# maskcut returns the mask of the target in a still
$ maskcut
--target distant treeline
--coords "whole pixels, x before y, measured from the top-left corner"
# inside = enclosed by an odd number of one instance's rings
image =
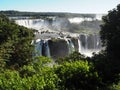
[[[82,14],[74,13],[70,13],[56,12],[23,12],[11,10],[7,11],[0,11],[1,14],[4,14],[8,16],[9,17],[23,16],[28,17],[30,17],[28,16],[38,18],[42,17],[51,16],[64,17],[84,17],[82,18],[88,17],[93,18],[97,15],[95,14]]]

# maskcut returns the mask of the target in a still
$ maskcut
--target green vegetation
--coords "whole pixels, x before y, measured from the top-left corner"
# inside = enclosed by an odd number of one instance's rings
[[[6,69],[3,71],[1,71],[0,78],[0,89],[3,90],[56,90],[57,87],[56,86],[59,79],[58,79],[56,74],[54,72],[53,68],[51,68],[46,65],[48,61],[49,62],[51,61],[47,58],[43,57],[38,57],[35,59],[34,60],[38,61],[33,63],[32,63],[28,65],[25,65],[18,70],[19,71]]]
[[[113,84],[118,84],[118,83],[120,80],[120,58],[119,60],[120,52],[119,54],[120,48],[120,22],[119,17],[120,19],[120,5],[118,5],[117,8],[110,11],[109,11],[108,15],[103,17],[103,22],[104,22],[101,26],[101,30],[100,32],[101,38],[103,45],[105,48],[105,50],[101,52],[99,53],[101,54],[95,55],[93,56],[92,60],[94,61],[94,65],[96,69],[97,70],[99,75],[102,79],[103,84],[104,88],[106,86],[111,86]]]
[[[108,15],[103,17],[103,22],[104,22],[101,26],[101,30],[100,32],[101,38],[103,45],[105,48],[105,50],[98,55],[95,55],[93,59],[94,59],[96,68],[98,71],[100,75],[101,77],[102,75],[103,81],[104,83],[108,85],[110,85],[114,83],[118,83],[120,79],[120,58],[119,60],[120,52],[119,54],[120,48],[120,32],[119,34],[120,30],[120,5],[118,5],[117,8],[110,11],[109,11]]]
[[[93,58],[86,57],[77,52],[75,52],[71,54],[67,57],[58,59],[55,64],[52,60],[46,57],[33,57],[34,52],[34,48],[31,44],[31,42],[34,37],[32,30],[30,30],[24,27],[16,25],[13,21],[11,21],[5,16],[1,14],[0,17],[0,89],[3,90],[89,90],[87,89],[94,90],[119,90],[120,88],[120,62],[119,58],[120,44],[120,5],[118,5],[117,8],[110,11],[109,12],[107,16],[103,17],[104,22],[101,27],[101,33],[100,31],[102,42],[103,44],[106,48],[98,54],[94,54]]]
[[[33,34],[32,30],[30,30],[24,27],[20,26],[19,26],[13,22],[9,20],[6,16],[2,15],[0,15],[0,58],[1,66],[2,66],[4,62],[7,65],[5,66],[19,67],[25,64],[29,64],[27,63],[31,62],[32,58],[33,51],[34,49],[32,44],[31,46],[31,40],[32,40],[34,35]]]
[[[59,85],[59,89],[62,90],[89,90],[87,89],[93,90],[97,90],[98,86],[99,87],[101,80],[98,75],[98,73],[94,71],[94,66],[90,63],[89,63],[86,61],[76,61],[72,62],[65,62],[65,63],[60,65],[59,67],[58,65],[56,72],[61,81],[60,81]]]
[[[101,30],[100,34],[101,32],[101,37],[103,45],[104,46],[106,46],[106,54],[107,58],[109,61],[109,62],[111,69],[112,74],[115,80],[115,78],[120,76],[118,76],[120,72],[120,58],[119,60],[120,52],[119,54],[120,50],[120,32],[119,34],[120,30],[120,5],[118,5],[117,8],[110,11],[109,12],[107,16],[103,17],[104,24],[101,26]]]

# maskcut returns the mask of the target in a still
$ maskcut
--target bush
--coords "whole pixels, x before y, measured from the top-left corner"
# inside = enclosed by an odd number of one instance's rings
[[[59,89],[62,90],[89,90],[87,89],[93,90],[97,90],[97,89],[99,86],[101,82],[101,79],[99,77],[97,72],[93,70],[95,69],[94,68],[92,64],[88,64],[88,62],[86,61],[77,61],[73,62],[67,62],[63,64],[62,64],[59,66],[58,67],[56,70],[56,74],[57,74],[61,81],[59,83]]]
[[[34,64],[24,65],[19,71],[13,70],[9,70],[7,69],[3,71],[1,71],[0,78],[0,90],[57,90],[57,83],[59,79],[58,78],[54,71],[54,68],[51,67],[47,65],[48,63],[46,62],[51,60],[45,57],[37,57],[37,60],[39,60],[32,63]],[[45,60],[45,62],[43,61],[42,63],[42,60]]]

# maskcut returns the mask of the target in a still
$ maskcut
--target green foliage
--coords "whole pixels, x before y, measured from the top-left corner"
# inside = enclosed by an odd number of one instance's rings
[[[31,76],[29,76],[22,78],[20,77],[19,72],[15,71],[8,70],[4,71],[1,75],[0,73],[0,89],[3,90],[56,90],[56,86],[55,82],[57,82],[56,76],[57,77],[53,72],[50,72],[52,71],[48,69],[47,72],[49,73],[45,73],[44,71],[44,75],[40,75],[38,71],[38,73]]]
[[[28,65],[24,65],[20,70],[20,73],[22,77],[31,76],[39,72],[40,73],[43,71],[41,70],[45,70],[43,69],[48,68],[48,64],[52,63],[51,62],[51,60],[49,58],[45,57],[35,57],[34,60],[34,62],[32,62]]]
[[[118,83],[120,79],[120,75],[115,73],[115,71],[111,71],[114,69],[111,69],[116,67],[112,67],[114,66],[112,64],[114,63],[111,63],[106,54],[108,54],[104,51],[102,51],[98,54],[94,54],[94,56],[90,59],[92,59],[96,70],[97,70],[98,74],[102,79],[102,87],[108,87],[113,85],[111,84],[117,84]]]
[[[103,18],[103,22],[104,22],[101,26],[101,30],[100,32],[101,38],[103,45],[105,48],[104,53],[105,51],[105,54],[101,54],[100,56],[98,55],[96,59],[100,60],[100,59],[103,61],[98,61],[99,65],[99,67],[100,69],[97,70],[101,72],[99,73],[105,73],[102,76],[104,81],[110,84],[110,83],[112,84],[113,83],[117,83],[120,79],[119,80],[120,66],[120,58],[119,60],[120,52],[119,54],[120,48],[120,32],[119,34],[120,30],[120,5],[118,5],[117,8],[110,11],[109,11],[108,15],[104,16]],[[102,65],[101,69],[100,67],[100,65]],[[103,68],[105,69],[102,70],[102,68]],[[98,64],[97,67],[98,69]],[[101,58],[102,57],[104,58]],[[99,63],[100,62],[102,63]]]
[[[1,63],[4,62],[6,63],[6,65],[15,67],[19,67],[25,64],[28,64],[32,59],[33,47],[33,45],[31,45],[31,42],[33,38],[33,34],[32,30],[30,30],[24,27],[20,26],[19,26],[12,21],[9,20],[6,16],[2,15],[0,15],[0,59]]]
[[[88,64],[88,62],[86,61],[75,61],[73,62],[65,62],[65,63],[60,65],[56,70],[56,72],[61,81],[59,83],[59,90],[89,90],[87,89],[93,90],[97,90],[98,86],[99,87],[101,80],[99,77],[97,72],[93,70],[95,69],[94,68],[92,64]]]
[[[120,81],[117,85],[113,85],[114,90],[120,90]]]
[[[58,79],[56,74],[54,72],[54,68],[53,68],[49,66],[51,61],[50,59],[43,57],[37,57],[33,59],[33,54],[32,56],[34,49],[32,44],[31,46],[31,42],[33,38],[33,31],[26,28],[25,27],[16,25],[15,23],[9,20],[6,16],[2,15],[0,15],[0,68],[1,66],[0,73],[1,71],[0,78],[0,89],[3,90],[56,90],[57,84]]]
[[[86,60],[86,57],[78,52],[76,51],[74,51],[74,52],[69,55],[69,56],[62,58],[57,59],[56,62],[60,64],[66,62],[72,62],[80,60],[80,61],[83,60],[83,61]]]
[[[36,57],[34,60],[36,61],[34,62],[29,65],[22,66],[24,67],[22,69],[21,67],[20,74],[23,78],[27,78],[29,77],[31,81],[31,84],[34,80],[33,86],[32,88],[36,90],[36,89],[39,90],[55,90],[57,87],[57,83],[59,79],[58,78],[54,71],[54,68],[50,67],[49,65],[52,63],[50,59],[46,57]]]
[[[37,57],[37,61],[35,61],[32,65],[32,63],[28,65],[24,65],[19,71],[9,70],[8,69],[1,72],[0,77],[0,89],[3,90],[57,90],[57,83],[59,79],[58,78],[54,71],[54,68],[48,66],[48,62],[49,64],[51,60],[45,57]]]
[[[98,54],[94,54],[94,56],[92,58],[96,71],[97,69],[98,74],[102,79],[102,87],[105,87],[109,85],[110,84],[111,85],[114,81],[112,80],[114,80],[112,75],[113,75],[111,71],[109,61],[106,56],[106,53],[103,51]],[[112,78],[111,79],[111,77],[112,77]]]
[[[6,70],[0,74],[0,89],[3,90],[7,90],[5,89],[10,90],[17,89],[18,90],[20,87],[22,83],[21,79],[18,72],[16,71]],[[21,88],[20,90],[22,90]],[[20,85],[20,83],[21,83],[21,84]]]
[[[120,61],[119,57],[120,53],[119,54],[120,48],[120,32],[119,34],[120,30],[120,5],[118,5],[117,8],[110,11],[109,12],[107,16],[103,17],[104,24],[101,26],[101,33],[100,31],[102,41],[104,46],[106,46],[107,58],[110,59],[110,64],[111,62],[114,68],[113,69],[113,73],[115,70],[115,73],[120,73],[120,68],[119,70],[120,66]]]

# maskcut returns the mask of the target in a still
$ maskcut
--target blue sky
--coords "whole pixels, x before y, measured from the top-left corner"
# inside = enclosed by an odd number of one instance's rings
[[[64,12],[79,13],[106,13],[110,10],[114,8],[119,4],[120,4],[120,0],[0,0],[0,10],[11,10],[26,11],[42,12]]]

